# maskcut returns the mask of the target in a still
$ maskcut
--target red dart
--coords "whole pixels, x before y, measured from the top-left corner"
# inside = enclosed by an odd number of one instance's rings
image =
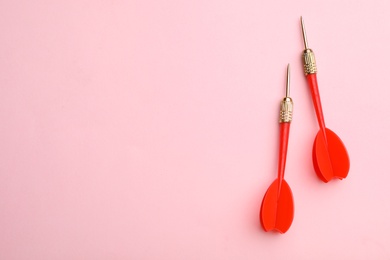
[[[348,176],[350,165],[349,157],[346,149],[342,141],[334,132],[327,128],[326,128],[322,109],[316,74],[317,74],[317,68],[314,53],[308,46],[303,18],[301,16],[301,25],[305,48],[303,52],[304,71],[309,85],[315,110],[320,129],[315,139],[312,154],[314,168],[318,176],[322,181],[327,182],[334,178],[342,179]]]
[[[278,171],[278,176],[268,189],[264,196],[260,211],[260,221],[265,231],[275,230],[281,233],[285,233],[288,230],[292,223],[294,214],[294,205],[292,192],[288,184],[284,179],[284,175],[286,162],[288,143],[290,124],[292,120],[293,102],[289,96],[290,84],[290,70],[288,64],[287,71],[286,96],[281,102],[280,111],[280,139]]]

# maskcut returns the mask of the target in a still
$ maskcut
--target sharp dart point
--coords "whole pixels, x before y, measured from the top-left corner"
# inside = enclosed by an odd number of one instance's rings
[[[302,15],[300,19],[301,21],[301,26],[303,38],[305,47],[305,49],[306,49],[310,48],[308,47],[308,43],[306,34],[305,27]]]
[[[286,97],[289,97],[290,95],[290,64],[288,64],[287,69],[287,74],[286,89]]]

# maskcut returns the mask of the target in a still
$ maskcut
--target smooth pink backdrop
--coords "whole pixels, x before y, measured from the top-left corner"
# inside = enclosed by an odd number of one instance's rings
[[[256,0],[234,1],[213,0],[203,1],[128,1],[122,0],[78,1],[0,1],[0,259],[245,259],[389,259],[390,224],[389,119],[390,1],[365,1],[260,1]],[[346,180],[324,184],[315,177],[311,161],[312,143],[318,127],[301,64],[302,41],[299,20],[301,14],[305,18],[309,43],[316,53],[319,83],[327,125],[341,136],[349,151],[351,160],[350,174]],[[294,222],[287,234],[265,233],[260,227],[258,216],[261,200],[268,186],[276,176],[278,137],[278,106],[284,92],[286,63],[291,63],[291,93],[295,103],[294,121],[291,127],[289,151],[285,176],[293,191],[296,209]]]

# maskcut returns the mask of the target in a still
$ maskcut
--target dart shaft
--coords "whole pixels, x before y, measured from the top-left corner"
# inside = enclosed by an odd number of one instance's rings
[[[281,123],[280,126],[280,137],[279,150],[279,154],[278,173],[279,187],[281,187],[283,179],[284,179],[284,175],[286,163],[287,154],[288,146],[290,123]]]
[[[306,77],[309,85],[312,98],[317,118],[320,128],[324,135],[324,136],[326,140],[325,125],[324,117],[323,113],[320,96],[318,86],[316,74],[308,74]]]

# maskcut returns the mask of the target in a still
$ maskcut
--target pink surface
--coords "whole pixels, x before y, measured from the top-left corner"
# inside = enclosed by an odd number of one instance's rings
[[[202,1],[0,1],[0,259],[388,259],[390,255],[390,176],[388,168],[390,123],[388,118],[390,39],[389,1],[224,1],[220,0]],[[311,160],[312,143],[318,128],[308,88],[303,75],[301,60],[302,44],[299,16],[304,15],[310,45],[316,53],[319,85],[327,125],[342,138],[350,153],[351,169],[347,179],[324,184],[315,175]],[[260,203],[267,188],[277,176],[278,106],[284,92],[285,68],[289,61],[291,65],[291,93],[295,103],[295,113],[290,134],[289,152],[285,177],[293,190],[296,210],[293,225],[285,235],[263,232],[258,221]]]

